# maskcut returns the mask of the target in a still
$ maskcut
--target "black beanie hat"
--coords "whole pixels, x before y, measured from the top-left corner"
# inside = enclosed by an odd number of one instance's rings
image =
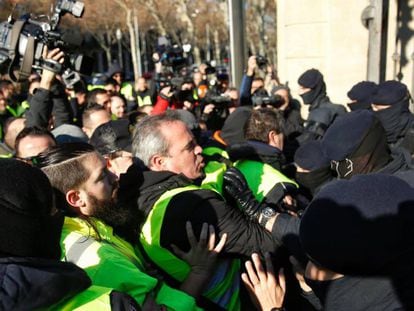
[[[393,176],[382,174],[357,175],[349,180],[339,180],[331,183],[322,188],[309,205],[302,217],[299,231],[302,246],[310,259],[321,266],[342,274],[360,275],[398,273],[397,269],[406,267],[413,264],[410,260],[414,252],[414,190],[405,181]]]
[[[123,74],[123,71],[120,65],[116,62],[113,62],[108,69],[108,71],[106,75],[107,77],[111,78],[114,74],[119,73]]]
[[[356,101],[355,103],[349,105],[351,106],[357,104],[361,104],[358,106],[362,109],[367,109],[371,107],[372,100],[372,96],[376,93],[378,89],[378,85],[376,83],[369,81],[361,81],[353,86],[348,92],[347,95],[351,100]]]
[[[126,151],[131,152],[131,148],[132,140],[131,135],[129,129],[129,121],[125,119],[110,121],[99,126],[95,129],[90,139],[89,143],[96,148],[96,149],[100,154],[105,155],[118,150],[122,150]]]
[[[303,87],[312,89],[316,87],[322,80],[323,82],[323,76],[319,70],[315,69],[310,69],[306,71],[299,77],[298,82],[298,84],[302,86]]]
[[[225,141],[227,145],[230,145],[245,142],[244,135],[244,127],[252,112],[251,107],[239,107],[232,113],[228,117],[224,123],[220,134],[221,138]]]
[[[60,255],[60,247],[59,243],[62,223],[63,219],[56,216],[51,216],[53,205],[52,188],[48,179],[42,171],[23,162],[12,159],[0,159],[0,237],[0,256],[33,257],[51,258],[59,259]]]
[[[378,87],[377,92],[373,93],[372,102],[377,105],[392,105],[399,102],[405,98],[408,94],[408,90],[405,84],[399,82],[397,81],[391,80],[380,83]]]
[[[302,144],[296,151],[294,157],[294,161],[297,165],[306,170],[313,171],[323,167],[327,167],[330,166],[330,160],[325,157],[322,150],[321,141],[312,140]]]
[[[343,160],[359,147],[363,139],[373,124],[376,119],[371,111],[365,110],[356,110],[341,116],[336,119],[326,132],[322,140],[322,146],[325,156],[330,160],[340,161]]]

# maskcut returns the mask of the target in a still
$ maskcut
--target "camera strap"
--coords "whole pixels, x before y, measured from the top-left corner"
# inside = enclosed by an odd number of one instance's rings
[[[34,37],[30,36],[27,37],[27,42],[25,52],[21,64],[20,68],[16,73],[14,70],[15,66],[19,61],[19,47],[18,45],[21,32],[25,23],[25,21],[20,20],[15,22],[12,28],[11,33],[11,39],[10,44],[9,57],[11,60],[8,70],[9,75],[11,79],[15,82],[21,82],[25,80],[30,76],[34,59],[34,55],[35,41]]]
[[[61,64],[57,61],[50,59],[43,59],[43,60],[41,63],[42,68],[53,72],[57,74],[61,72],[63,68],[62,64]]]

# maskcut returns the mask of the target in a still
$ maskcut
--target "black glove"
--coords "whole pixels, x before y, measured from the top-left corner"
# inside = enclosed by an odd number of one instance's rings
[[[249,187],[245,178],[241,172],[237,169],[231,166],[224,174],[223,179],[223,185],[224,195],[226,195],[233,199],[237,204],[245,215],[254,220],[258,220],[262,209],[262,204],[257,201]]]

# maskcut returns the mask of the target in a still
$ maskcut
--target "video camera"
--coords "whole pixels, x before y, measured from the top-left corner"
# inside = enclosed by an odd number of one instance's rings
[[[270,96],[262,94],[257,94],[251,97],[253,106],[256,107],[261,106],[259,107],[264,108],[268,106],[271,106],[275,108],[279,108],[280,107],[285,103],[283,98],[279,95],[274,95]]]
[[[268,62],[267,58],[261,55],[256,55],[256,62],[258,67],[262,69],[266,67],[265,66],[269,63]]]
[[[27,15],[18,20],[9,20],[0,24],[0,67],[7,67],[11,79],[16,82],[23,82],[31,75],[32,68],[37,69],[44,68],[62,74],[63,79],[67,87],[70,87],[80,80],[79,74],[91,75],[93,62],[91,58],[80,54],[67,52],[73,47],[57,28],[61,18],[64,14],[69,13],[78,18],[82,16],[84,9],[84,2],[73,0],[57,0],[55,4],[52,16],[45,21],[40,17],[33,17]],[[45,45],[50,49],[59,48],[65,52],[65,60],[63,64],[50,60],[43,59],[42,54]]]
[[[161,54],[160,58],[160,62],[161,62],[163,66],[172,67],[174,71],[183,67],[186,66],[186,59],[183,54],[184,52],[182,48],[177,45],[173,45],[175,46],[170,46],[166,47],[165,51]]]
[[[158,90],[162,90],[161,89],[166,87],[170,87],[170,91],[173,93],[172,97],[175,101],[182,102],[187,101],[192,102],[196,101],[195,100],[193,96],[193,90],[182,90],[181,88],[183,84],[184,83],[188,83],[188,82],[192,83],[192,80],[187,77],[181,77],[177,76],[173,77],[164,76],[160,76],[154,81],[156,82],[158,86]]]
[[[213,104],[214,106],[213,113],[225,119],[228,115],[228,110],[232,103],[232,102],[231,98],[225,95],[214,95],[212,96],[208,96],[203,99],[204,104]]]
[[[184,44],[185,49],[177,44],[171,45],[170,41],[165,37],[160,37],[158,45],[156,50],[157,50],[156,54],[159,54],[155,57],[153,57],[153,62],[159,62],[165,67],[171,68],[173,72],[177,73],[181,69],[187,66],[188,59],[185,56],[186,51],[187,53],[188,46]]]

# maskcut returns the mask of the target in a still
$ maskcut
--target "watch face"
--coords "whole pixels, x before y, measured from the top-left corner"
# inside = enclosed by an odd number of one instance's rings
[[[270,207],[266,207],[263,211],[262,213],[264,217],[270,218],[271,217],[275,215],[275,211],[271,208]]]

